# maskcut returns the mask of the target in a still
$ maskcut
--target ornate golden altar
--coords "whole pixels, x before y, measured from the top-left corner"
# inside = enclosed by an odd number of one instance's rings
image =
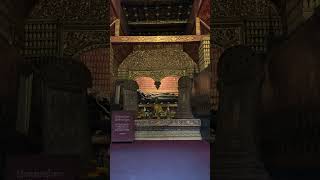
[[[171,119],[175,117],[175,115],[177,108],[177,104],[175,103],[155,103],[151,104],[139,104],[138,107],[139,109],[137,119],[155,119],[153,118],[160,119]]]

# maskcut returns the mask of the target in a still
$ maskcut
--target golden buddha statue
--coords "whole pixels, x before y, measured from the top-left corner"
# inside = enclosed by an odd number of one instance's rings
[[[160,119],[161,117],[165,112],[163,110],[162,105],[158,103],[158,99],[156,99],[155,102],[153,109],[154,107],[154,114],[156,118],[157,116],[157,119]]]

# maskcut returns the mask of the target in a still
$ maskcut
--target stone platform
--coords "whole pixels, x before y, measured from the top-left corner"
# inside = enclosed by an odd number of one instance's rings
[[[199,119],[144,119],[140,120],[135,120],[135,140],[202,140],[201,133],[200,134],[201,120]]]

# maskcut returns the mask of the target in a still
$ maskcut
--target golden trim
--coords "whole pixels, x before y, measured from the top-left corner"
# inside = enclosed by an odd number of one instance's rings
[[[120,36],[120,25],[121,27],[120,23],[120,19],[117,19],[115,23],[115,36]]]
[[[196,17],[196,35],[201,35],[201,29],[200,18],[198,17]]]
[[[181,35],[179,36],[111,36],[111,43],[175,43],[194,42],[199,42],[204,38],[208,36],[206,35]]]

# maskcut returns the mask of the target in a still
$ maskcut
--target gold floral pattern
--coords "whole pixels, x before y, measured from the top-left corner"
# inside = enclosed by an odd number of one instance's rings
[[[271,15],[276,16],[280,15],[279,14],[275,5],[269,0],[212,0],[212,14],[213,19],[221,17],[258,17],[269,16],[271,9]]]
[[[80,51],[84,51],[96,48],[103,47],[107,47],[108,38],[107,37],[107,32],[105,31],[91,31],[87,30],[89,31],[75,32],[77,31],[64,32],[63,40],[64,44],[63,50],[64,54],[64,56],[73,56],[80,53]]]
[[[196,63],[192,60],[188,54],[183,51],[183,46],[180,44],[176,44],[172,45],[168,44],[157,45],[138,45],[134,47],[133,51],[122,63],[119,68],[119,75],[123,74],[128,77],[123,77],[125,78],[134,79],[138,77],[145,76],[153,78],[155,81],[159,81],[165,77],[174,75],[179,76],[183,76],[188,75],[193,73],[195,67],[197,67]]]
[[[213,35],[212,35],[214,43],[225,48],[231,47],[237,45],[242,44],[242,31],[241,27],[232,27],[228,28],[214,28],[213,31]]]
[[[31,14],[31,18],[54,19],[58,19],[69,22],[74,21],[81,23],[90,24],[94,23],[95,24],[108,24],[109,9],[109,5],[108,1],[102,0],[53,0],[55,1],[47,0],[40,0],[36,7],[33,10]]]

